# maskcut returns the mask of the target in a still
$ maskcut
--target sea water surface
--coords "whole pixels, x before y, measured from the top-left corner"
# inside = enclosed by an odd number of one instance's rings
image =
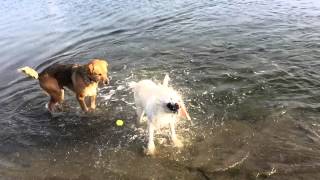
[[[0,179],[92,179],[265,179],[320,179],[320,1],[316,0],[134,0],[31,0],[1,0],[0,5],[0,169]],[[39,86],[37,81],[27,78],[15,70],[27,65],[39,71],[55,63],[85,63],[92,58],[108,59],[110,67],[111,84],[100,89],[96,113],[86,114],[81,112],[74,96],[70,91],[66,92],[66,105],[63,112],[52,115],[46,110],[45,105],[49,99]],[[166,129],[156,138],[157,156],[149,157],[144,155],[146,124],[137,129],[134,122],[136,118],[133,95],[128,87],[128,82],[150,79],[160,82],[167,72],[171,78],[170,84],[183,95],[193,123],[183,120],[178,123],[177,132],[185,146],[181,150],[173,147]],[[125,120],[125,124],[122,128],[114,125],[117,119]]]

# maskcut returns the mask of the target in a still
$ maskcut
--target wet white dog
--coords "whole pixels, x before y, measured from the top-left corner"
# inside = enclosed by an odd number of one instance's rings
[[[155,153],[154,135],[154,131],[158,129],[164,125],[170,125],[171,135],[172,140],[175,146],[179,147],[183,147],[183,145],[176,135],[175,128],[175,124],[177,119],[181,117],[191,120],[180,94],[172,88],[168,86],[169,78],[167,74],[163,80],[163,84],[157,84],[150,80],[142,80],[137,83],[132,81],[129,85],[132,89],[134,93],[134,96],[138,118],[137,121],[138,125],[142,120],[145,113],[148,120],[148,144],[146,154],[151,155]]]

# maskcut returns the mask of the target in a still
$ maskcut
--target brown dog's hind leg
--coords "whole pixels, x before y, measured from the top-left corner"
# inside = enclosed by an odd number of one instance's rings
[[[63,102],[64,94],[63,90],[59,85],[56,79],[47,75],[43,75],[45,76],[40,76],[39,79],[40,85],[42,88],[44,90],[49,94],[50,98],[50,100],[48,106],[49,111],[54,111],[55,109],[56,104],[61,103]]]
[[[54,112],[56,110],[55,107],[57,105],[58,101],[56,98],[57,97],[51,96],[50,99],[48,106],[48,108],[50,112]]]
[[[59,89],[61,90],[61,95],[59,104],[60,102],[61,104],[64,100],[64,89],[62,88],[63,89]]]

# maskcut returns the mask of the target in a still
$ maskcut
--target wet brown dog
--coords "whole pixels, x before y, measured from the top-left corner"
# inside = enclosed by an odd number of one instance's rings
[[[42,89],[49,94],[50,100],[48,104],[48,108],[51,112],[55,110],[56,105],[62,103],[64,99],[64,88],[66,87],[74,92],[79,103],[83,111],[87,112],[95,110],[96,106],[96,101],[97,89],[99,84],[109,84],[109,79],[107,75],[108,71],[108,63],[104,60],[96,59],[92,59],[89,63],[84,65],[72,64],[57,64],[50,66],[38,74],[36,71],[29,67],[24,67],[19,69],[19,71],[24,73],[29,76],[39,80],[39,83]],[[90,97],[89,109],[85,101],[85,97]]]

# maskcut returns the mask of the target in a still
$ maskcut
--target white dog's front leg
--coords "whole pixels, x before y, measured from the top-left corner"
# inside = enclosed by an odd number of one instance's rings
[[[181,141],[177,138],[175,130],[175,124],[176,123],[172,122],[170,124],[171,133],[171,137],[174,145],[179,148],[183,147],[183,145]]]
[[[143,109],[141,107],[137,107],[136,112],[137,110],[137,117],[138,115],[136,123],[138,125],[140,125],[140,124],[142,121],[145,113]]]
[[[139,122],[138,121],[139,125],[142,121],[145,113],[143,109],[140,114],[140,116],[138,120]]]
[[[154,155],[155,151],[154,136],[154,126],[150,121],[148,124],[148,133],[149,137],[148,141],[148,145],[146,154],[149,155]]]

